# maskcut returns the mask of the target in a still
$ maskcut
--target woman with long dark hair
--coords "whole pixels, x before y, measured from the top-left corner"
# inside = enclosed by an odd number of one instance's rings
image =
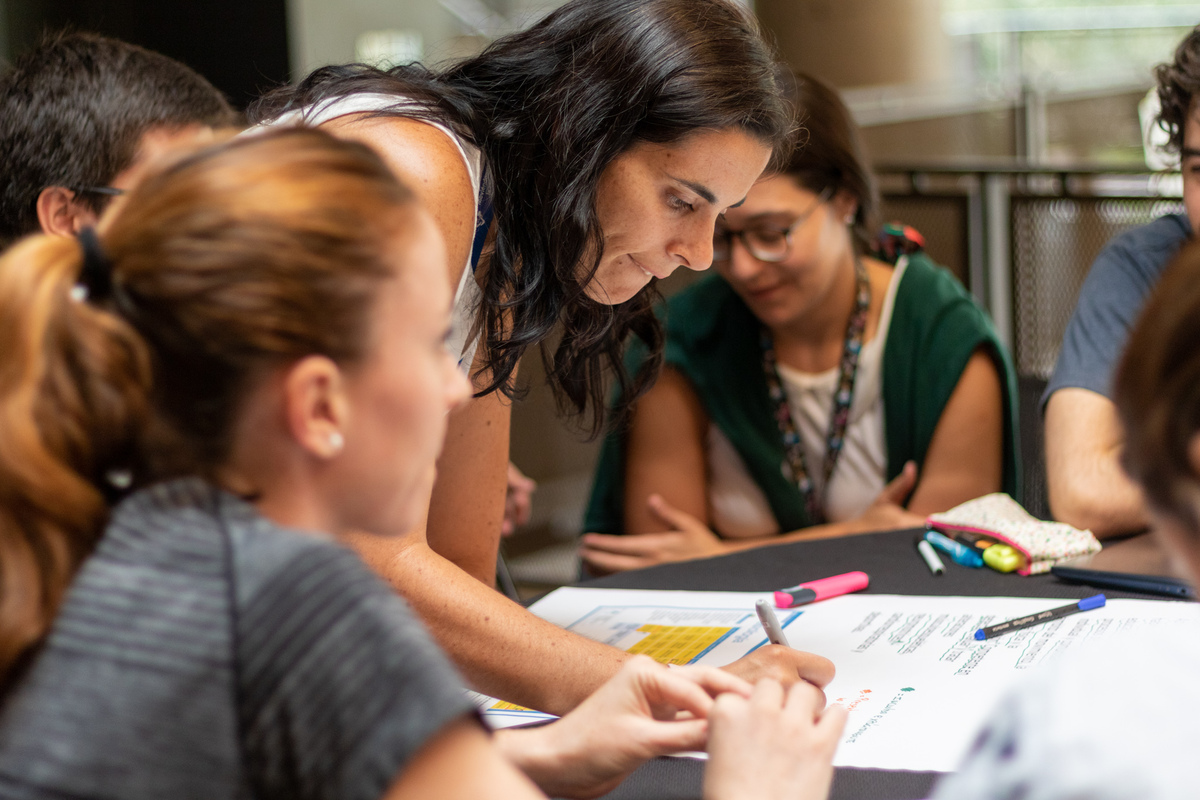
[[[852,117],[834,90],[809,76],[797,76],[793,93],[804,137],[781,173],[761,178],[743,204],[717,224],[716,274],[681,292],[666,305],[667,365],[662,378],[638,403],[629,431],[609,437],[589,510],[583,556],[596,570],[613,571],[799,539],[923,525],[924,516],[992,491],[1018,492],[1014,370],[988,318],[952,276],[906,242],[899,252],[875,254],[878,196]]]
[[[423,485],[443,442],[447,411],[469,395],[468,383],[443,347],[450,305],[442,243],[430,217],[370,149],[306,129],[235,141],[188,155],[149,175],[98,232],[24,239],[0,259],[0,738],[0,786],[7,797],[537,798],[598,796],[653,755],[704,746],[712,720],[716,749],[709,798],[823,795],[844,711],[823,712],[821,691],[801,682],[786,693],[771,680],[754,687],[719,670],[695,666],[672,671],[641,656],[573,713],[539,730],[486,733],[458,677],[403,601],[337,541],[348,531],[382,538],[411,526],[424,511]]]
[[[458,287],[452,349],[472,374],[477,397],[452,416],[425,527],[394,542],[364,541],[362,553],[421,613],[439,640],[471,677],[509,699],[552,711],[568,709],[615,670],[620,655],[545,625],[491,591],[503,508],[512,381],[521,355],[541,346],[551,385],[564,409],[590,417],[593,432],[601,427],[604,370],[615,373],[625,404],[647,386],[656,371],[662,337],[651,310],[654,290],[643,288],[681,266],[699,270],[710,266],[712,234],[719,215],[742,200],[775,151],[787,145],[792,120],[778,89],[776,64],[751,15],[731,0],[572,0],[528,30],[500,39],[477,56],[439,73],[414,64],[383,72],[360,66],[321,68],[298,85],[267,96],[251,114],[271,124],[310,124],[374,146],[430,211],[448,246],[451,284]],[[632,335],[646,342],[654,357],[632,378],[621,370],[621,344]],[[795,679],[795,664],[783,664],[780,678]],[[543,670],[531,681],[532,662]]]

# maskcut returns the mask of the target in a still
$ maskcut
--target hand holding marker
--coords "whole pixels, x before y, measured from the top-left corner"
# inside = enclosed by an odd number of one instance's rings
[[[756,612],[767,636],[769,643],[777,645],[790,646],[782,630],[777,617],[766,600],[761,599],[756,601]]]

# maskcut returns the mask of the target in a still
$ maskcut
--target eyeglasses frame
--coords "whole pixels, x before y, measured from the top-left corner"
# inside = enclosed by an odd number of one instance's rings
[[[78,194],[97,194],[112,197],[123,196],[126,192],[126,190],[114,187],[104,186],[69,186],[65,187]]]
[[[748,229],[736,231],[727,230],[724,232],[727,245],[728,256],[724,259],[717,259],[714,254],[714,264],[726,262],[732,258],[733,239],[738,239],[749,255],[759,261],[766,263],[778,263],[787,259],[791,253],[793,231],[807,220],[822,205],[832,198],[836,190],[831,184],[822,191],[813,205],[798,216],[785,228],[781,232],[785,241],[784,251],[777,257],[762,258],[751,246],[745,237]]]

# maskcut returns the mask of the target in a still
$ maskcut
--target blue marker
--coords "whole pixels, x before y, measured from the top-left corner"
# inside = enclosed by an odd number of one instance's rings
[[[936,531],[928,530],[925,534],[925,538],[930,544],[950,557],[954,562],[966,567],[981,568],[984,564],[983,558],[978,551],[951,539]]]
[[[1084,611],[1102,607],[1106,604],[1106,597],[1102,593],[1066,606],[1011,620],[977,630],[974,635],[975,640],[984,640],[1005,633],[1025,628]]]

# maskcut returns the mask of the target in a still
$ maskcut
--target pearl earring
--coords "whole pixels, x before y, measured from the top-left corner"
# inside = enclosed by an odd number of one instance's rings
[[[854,215],[847,215],[844,221],[847,226],[854,224]]]
[[[330,455],[335,455],[341,452],[345,444],[344,436],[338,431],[333,431],[329,436],[327,443],[330,451]]]

